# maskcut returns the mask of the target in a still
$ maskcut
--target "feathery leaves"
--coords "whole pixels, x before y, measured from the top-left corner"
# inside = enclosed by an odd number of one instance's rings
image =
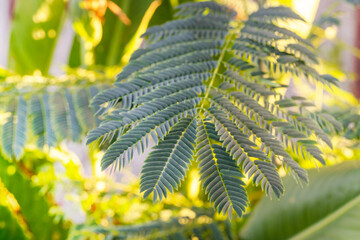
[[[243,179],[245,174],[269,195],[281,196],[285,190],[277,170],[281,165],[297,179],[307,182],[307,173],[297,162],[295,156],[301,159],[316,159],[324,165],[324,160],[315,140],[320,138],[331,147],[331,143],[324,131],[340,130],[337,120],[306,110],[313,105],[301,97],[285,98],[276,89],[287,87],[276,80],[280,74],[299,76],[328,85],[336,84],[337,80],[327,75],[320,75],[312,65],[319,63],[310,43],[289,30],[277,25],[278,20],[304,21],[301,17],[285,7],[261,9],[250,15],[240,30],[232,27],[235,12],[227,7],[211,2],[198,2],[179,5],[177,15],[178,19],[148,29],[144,36],[146,43],[144,47],[135,51],[128,64],[118,76],[114,87],[96,95],[92,103],[105,120],[100,126],[89,133],[87,142],[112,142],[101,161],[102,169],[120,169],[132,159],[135,151],[142,153],[147,147],[151,137],[156,145],[145,161],[142,171],[140,188],[146,197],[153,193],[153,200],[161,199],[178,188],[193,157],[197,160],[202,182],[210,200],[218,211],[231,214],[233,210],[240,216],[245,212],[248,200]]]
[[[195,140],[195,133],[196,123],[194,118],[182,118],[171,130],[167,136],[153,150],[147,158],[142,169],[141,175],[142,175],[140,186],[140,191],[144,192],[144,199],[152,193],[155,202],[158,197],[161,201],[162,198],[167,196],[168,189],[171,193],[180,186],[180,181],[184,179],[190,163],[192,159]]]
[[[40,90],[36,88],[29,90],[27,88],[23,95],[18,96],[7,103],[5,123],[1,126],[1,135],[0,148],[3,154],[9,159],[18,159],[22,157],[26,144],[28,140],[35,140],[37,147],[42,148],[45,146],[54,147],[64,140],[80,141],[82,136],[97,124],[99,124],[99,119],[93,116],[96,109],[88,106],[91,97],[99,92],[98,87],[92,85],[90,88],[80,89],[68,89],[57,87],[56,91],[50,90],[46,88]],[[19,92],[24,90],[20,88]]]

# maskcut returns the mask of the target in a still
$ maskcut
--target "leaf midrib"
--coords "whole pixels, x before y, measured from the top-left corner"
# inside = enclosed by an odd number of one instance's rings
[[[322,219],[318,221],[314,224],[305,229],[298,233],[294,236],[289,239],[293,240],[297,240],[304,239],[312,235],[339,218],[349,211],[350,209],[354,207],[358,204],[360,204],[360,194],[357,196],[349,201],[344,205],[340,208],[330,214],[329,214]]]
[[[231,37],[228,36],[228,38],[224,45],[223,49],[222,50],[219,58],[218,61],[217,65],[214,71],[210,82],[208,86],[207,84],[207,91],[206,91],[204,99],[202,103],[201,108],[203,108],[206,100],[210,92],[210,90],[215,81],[216,76],[219,71],[222,61],[225,56],[225,54],[227,51],[227,49],[231,41]]]

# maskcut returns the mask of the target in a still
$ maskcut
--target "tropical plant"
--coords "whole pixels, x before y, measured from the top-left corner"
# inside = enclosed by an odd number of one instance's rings
[[[48,167],[55,162],[53,155],[50,162],[38,157],[34,163],[29,155],[29,149],[38,148],[49,154],[59,147],[62,142],[82,142],[86,133],[101,122],[94,114],[97,110],[89,106],[90,99],[108,86],[112,68],[116,69],[121,64],[122,58],[131,52],[132,46],[137,44],[139,31],[146,26],[164,22],[172,17],[171,11],[172,7],[167,0],[154,2],[151,0],[143,1],[135,6],[129,1],[113,0],[112,5],[121,4],[122,11],[130,16],[132,22],[131,26],[123,26],[122,21],[112,13],[106,12],[101,22],[89,9],[82,8],[82,1],[53,0],[55,1],[37,0],[33,1],[20,0],[12,2],[10,27],[8,71],[0,68],[0,196],[0,239],[66,239],[69,231],[69,222],[53,198],[58,194],[52,187],[62,179],[55,177],[54,166]],[[91,50],[95,61],[88,65],[93,65],[91,69],[66,69],[66,76],[57,77],[49,76],[49,72],[53,74],[50,66],[55,66],[53,56],[59,46],[64,47],[57,41],[63,29],[65,18],[69,12],[72,18],[72,23],[78,34],[74,35],[74,42],[69,58],[70,67],[86,66],[86,52]],[[91,42],[100,35],[101,41],[93,45],[91,49],[85,49],[85,39]],[[111,67],[95,67],[94,64],[103,64]],[[70,180],[78,183],[80,177]],[[48,184],[43,178],[53,182]],[[116,34],[109,33],[115,29]],[[119,46],[122,51],[117,51]]]
[[[114,141],[106,151],[101,162],[102,169],[118,170],[131,161],[135,151],[142,153],[152,140],[156,143],[142,167],[140,189],[145,198],[153,193],[153,201],[159,200],[178,189],[193,159],[197,162],[205,191],[218,212],[231,214],[233,209],[240,216],[246,211],[248,200],[243,179],[245,173],[269,195],[281,196],[285,190],[277,169],[281,165],[299,180],[308,183],[307,172],[293,159],[294,155],[301,159],[316,160],[325,166],[325,161],[315,139],[320,139],[332,148],[331,142],[325,131],[340,131],[341,127],[332,116],[308,111],[309,102],[301,96],[286,97],[277,90],[287,87],[279,79],[287,73],[329,86],[336,84],[337,80],[333,76],[320,74],[312,67],[319,62],[312,51],[312,45],[293,32],[278,25],[278,21],[302,21],[301,17],[286,7],[261,8],[244,22],[232,20],[236,14],[232,9],[212,2],[199,2],[180,5],[176,14],[178,19],[148,29],[144,35],[146,45],[133,53],[129,63],[116,78],[115,86],[99,94],[93,99],[92,105],[100,108],[98,113],[104,120],[100,126],[89,133],[87,143],[97,142],[101,144]]]
[[[359,166],[359,161],[350,161],[326,168],[319,172],[315,169],[309,170],[309,178],[312,184],[306,188],[302,189],[287,178],[284,181],[288,189],[285,197],[279,201],[272,201],[265,198],[257,205],[248,221],[241,232],[242,239],[346,239],[354,239],[358,238],[360,234],[357,222],[359,218],[360,210]]]
[[[359,189],[356,183],[359,169],[358,162],[349,162],[316,170],[304,171],[318,163],[329,165],[360,158],[358,102],[350,100],[338,89],[322,111],[302,96],[290,96],[305,89],[286,85],[291,78],[310,82],[306,88],[319,90],[322,82],[328,90],[338,82],[334,77],[316,72],[323,69],[341,79],[347,74],[339,68],[339,55],[323,55],[320,50],[327,33],[318,29],[340,24],[336,14],[324,14],[305,40],[288,28],[304,20],[286,7],[261,8],[249,16],[258,6],[271,6],[271,1],[216,0],[228,7],[209,2],[186,3],[173,11],[173,6],[190,0],[110,0],[52,0],[16,0],[11,26],[8,70],[0,69],[0,239],[189,239],[283,239],[287,238],[328,239],[357,239],[359,234],[356,227]],[[75,31],[65,76],[53,77],[55,49],[63,49],[62,40],[58,41],[67,13]],[[140,181],[126,184],[138,178],[129,171],[137,172],[141,153],[152,148],[143,166]],[[288,176],[283,178],[287,170],[299,182],[311,183],[302,189]],[[111,171],[126,170],[109,176],[98,169],[103,152],[102,168]],[[220,214],[235,212],[244,218],[228,219]],[[88,137],[89,148],[80,143],[93,127]],[[112,89],[113,75],[122,69]],[[296,1],[275,1],[290,6]],[[132,159],[137,161],[129,168],[123,169]],[[149,27],[142,40],[138,37]],[[341,137],[344,127],[347,139]],[[200,188],[199,177],[204,187]]]
[[[63,84],[59,79],[54,78],[32,77],[21,77],[16,76],[6,78],[13,83],[2,85],[3,92],[0,100],[3,119],[2,120],[0,145],[3,155],[10,159],[21,159],[27,142],[36,142],[36,146],[41,149],[45,146],[52,147],[56,146],[65,139],[77,142],[91,129],[98,125],[100,120],[93,116],[97,109],[89,107],[90,99],[100,91],[108,86],[103,83],[93,84],[90,79],[69,76]],[[27,81],[27,86],[17,88],[13,86],[23,85]],[[73,82],[73,87],[65,87],[69,82]],[[55,85],[51,85],[52,81],[58,83]],[[44,84],[33,84],[40,81]],[[101,82],[107,82],[104,78]]]

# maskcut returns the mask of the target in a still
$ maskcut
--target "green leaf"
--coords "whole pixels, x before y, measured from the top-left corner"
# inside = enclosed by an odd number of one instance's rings
[[[63,93],[58,91],[50,96],[52,109],[51,111],[52,115],[53,124],[56,136],[59,141],[63,140],[64,139],[68,136],[69,124],[68,119],[68,115],[65,96],[64,97]]]
[[[54,0],[50,1],[42,0],[34,0],[30,1],[26,0],[20,0],[16,2],[11,24],[11,30],[9,52],[9,57],[8,68],[20,74],[33,74],[35,70],[39,70],[44,76],[48,73],[58,36],[60,36],[61,29],[65,15],[65,4],[63,0]]]
[[[161,176],[169,149],[174,147],[172,132],[176,123],[190,115],[204,126],[196,128],[200,174],[209,195],[210,200],[218,211],[231,213],[233,208],[240,216],[244,211],[247,204],[246,192],[240,178],[245,174],[252,178],[255,185],[260,185],[266,193],[279,197],[285,192],[277,168],[280,163],[297,178],[307,182],[307,174],[289,153],[293,152],[302,159],[316,159],[324,164],[321,150],[317,146],[304,144],[296,140],[307,140],[314,134],[331,146],[330,140],[325,133],[323,127],[333,132],[332,121],[321,122],[317,116],[311,116],[304,110],[305,106],[283,96],[276,88],[288,86],[282,84],[276,72],[303,76],[330,85],[333,81],[329,78],[325,79],[312,66],[316,59],[309,44],[291,31],[276,26],[279,20],[303,20],[288,8],[280,7],[262,9],[251,15],[245,23],[234,23],[234,11],[227,7],[210,1],[185,4],[178,6],[177,19],[158,26],[150,27],[143,35],[145,43],[141,48],[134,52],[129,62],[116,78],[115,87],[98,94],[92,101],[92,105],[99,108],[98,112],[105,120],[101,126],[89,133],[88,143],[95,141],[101,143],[110,139],[115,141],[106,151],[101,161],[102,169],[120,169],[132,159],[135,150],[141,153],[147,148],[150,135],[157,146],[161,146],[161,151],[155,147],[158,160],[154,166],[146,162],[143,169],[147,169],[141,177],[147,183],[141,186],[146,196],[154,192],[154,199],[166,197],[167,191],[176,189],[183,174],[177,175],[173,182],[162,181],[160,185],[154,184],[152,177]],[[190,153],[181,157],[177,163],[182,164],[193,157]],[[285,48],[279,48],[278,40],[292,42]],[[243,28],[231,28],[236,24]],[[148,158],[155,159],[151,153]],[[286,106],[293,106],[290,111]],[[205,130],[213,126],[213,130]]]
[[[74,100],[74,106],[76,111],[76,115],[80,125],[83,130],[87,132],[87,130],[89,130],[95,127],[96,123],[94,113],[94,109],[89,106],[91,97],[89,91],[88,93],[88,89],[84,88],[85,89],[80,89],[75,93]]]
[[[37,138],[37,144],[40,149],[45,145],[51,146],[55,146],[57,141],[50,116],[50,107],[49,98],[48,94],[44,94],[39,96],[36,95],[32,96],[31,101],[30,113],[31,121],[31,128],[34,134]]]
[[[4,206],[0,205],[0,239],[15,240],[29,239],[25,236],[25,234],[19,223],[19,222],[13,215],[9,208],[8,208]]]
[[[71,137],[73,141],[79,141],[82,131],[78,118],[77,119],[76,114],[73,97],[69,90],[66,90],[65,93],[66,98],[68,106],[69,120],[71,133]]]
[[[154,194],[154,202],[158,198],[162,201],[163,196],[166,198],[168,190],[173,193],[175,188],[177,190],[180,185],[181,180],[184,180],[189,165],[192,159],[195,141],[195,131],[196,123],[194,118],[182,118],[171,130],[164,140],[159,143],[153,150],[146,159],[141,172],[140,192],[144,192],[144,199],[152,193]]]
[[[55,234],[58,239],[66,239],[68,230],[64,221],[60,217],[60,220],[55,220],[55,216],[50,215],[50,206],[46,197],[40,193],[40,187],[33,187],[31,180],[24,176],[19,170],[16,165],[8,163],[1,155],[0,158],[0,177],[2,182],[9,192],[14,196],[20,207],[21,211],[19,212],[25,220],[30,232],[31,232],[35,239],[44,240],[52,239]],[[12,172],[15,170],[14,174],[8,174],[8,171]],[[0,228],[0,237],[2,232]]]
[[[208,195],[210,202],[212,202],[219,213],[223,212],[224,216],[227,212],[231,218],[233,209],[241,217],[247,205],[247,194],[244,187],[244,183],[241,179],[243,176],[238,167],[223,147],[210,143],[220,139],[216,134],[215,126],[212,123],[199,120],[197,128],[196,144],[196,153],[201,175],[200,180],[202,180],[205,191]]]
[[[309,178],[310,184],[302,188],[296,184],[293,180],[288,177],[285,178],[284,183],[286,190],[286,194],[280,201],[276,201],[263,198],[255,208],[251,216],[241,232],[242,239],[335,239],[341,240],[354,239],[360,238],[360,229],[358,225],[360,214],[360,185],[358,184],[360,180],[360,161],[349,161],[334,166],[318,169],[320,170],[313,169],[309,171]]]
[[[27,138],[27,103],[24,98],[20,96],[16,103],[12,102],[10,103],[9,108],[11,115],[7,120],[5,124],[3,124],[2,129],[2,133],[1,144],[3,153],[10,159],[14,158],[19,159],[23,154]]]
[[[127,26],[122,22],[118,18],[115,14],[108,10],[105,15],[105,23],[103,29],[103,36],[100,43],[95,47],[95,60],[96,64],[111,66],[121,63],[122,56],[126,53],[127,45],[137,32],[142,21],[145,13],[153,1],[151,0],[143,0],[133,5],[132,0],[126,0],[122,1],[118,0],[113,1],[121,8],[131,21],[131,25]],[[155,24],[161,24],[172,19],[171,8],[168,0],[164,0],[162,3],[154,13],[153,17],[149,19],[147,23],[150,25]]]

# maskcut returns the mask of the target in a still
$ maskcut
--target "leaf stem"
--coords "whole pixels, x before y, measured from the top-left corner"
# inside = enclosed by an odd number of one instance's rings
[[[212,78],[208,86],[207,85],[207,90],[205,94],[204,101],[202,103],[201,108],[203,108],[205,103],[205,100],[208,96],[210,92],[210,90],[215,80],[217,74],[220,68],[221,64],[222,61],[225,55],[227,48],[230,43],[232,38],[230,37],[229,36],[226,42],[225,41],[224,47],[218,60],[218,62],[216,67],[213,73]]]

